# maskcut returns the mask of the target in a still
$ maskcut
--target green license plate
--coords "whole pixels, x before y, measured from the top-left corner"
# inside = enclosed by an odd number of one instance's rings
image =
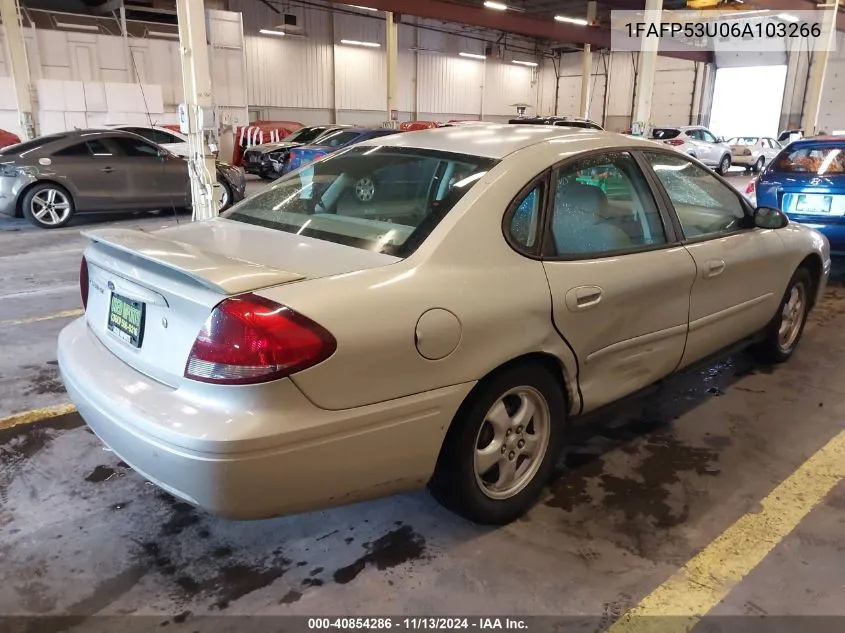
[[[110,303],[108,322],[108,329],[118,337],[136,348],[140,348],[142,343],[145,312],[145,304],[139,301],[135,301],[112,292]]]

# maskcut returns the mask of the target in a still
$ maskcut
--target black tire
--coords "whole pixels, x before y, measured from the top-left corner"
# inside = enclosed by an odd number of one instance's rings
[[[63,227],[69,223],[75,212],[75,206],[72,195],[64,187],[52,182],[44,182],[34,186],[26,192],[22,202],[23,214],[28,220],[38,227],[46,229],[53,229]],[[43,200],[46,196],[49,200],[50,191],[54,192],[55,199],[63,198],[62,202],[53,204],[67,204],[67,208],[56,209],[48,216],[39,218],[33,209],[33,205],[38,206],[36,199]],[[55,222],[51,219],[54,213],[60,213],[59,219]]]
[[[230,207],[233,203],[233,192],[231,186],[223,179],[219,179],[219,184],[224,190],[224,202],[225,203],[221,204],[220,212],[224,211]]]
[[[731,164],[731,159],[729,154],[725,154],[721,159],[717,168],[717,173],[724,176],[729,171]]]
[[[444,506],[469,520],[484,524],[506,524],[521,516],[533,506],[550,476],[559,453],[565,432],[566,414],[565,398],[559,381],[545,368],[537,364],[524,364],[511,367],[491,376],[478,385],[459,409],[447,435],[429,486],[434,497]],[[541,397],[547,406],[545,413],[539,410],[525,425],[525,435],[532,426],[535,433],[543,428],[540,416],[548,415],[546,426],[548,442],[537,467],[531,461],[516,479],[526,478],[520,488],[507,498],[491,498],[481,477],[491,472],[476,475],[476,451],[484,433],[488,433],[491,447],[495,441],[493,425],[486,420],[493,405],[502,400],[519,397],[505,395],[513,389],[524,389],[534,397]],[[519,448],[502,446],[502,463],[507,459],[508,451],[517,471],[521,468],[520,455],[514,456],[525,444],[524,440]],[[526,436],[512,429],[504,441],[512,442]],[[498,455],[498,447],[493,453]]]
[[[790,358],[800,341],[804,329],[812,298],[811,294],[813,285],[810,273],[806,268],[800,267],[795,272],[772,320],[766,327],[763,333],[763,339],[750,348],[751,353],[758,361],[769,364],[775,364],[784,362]],[[794,315],[799,319],[795,333],[786,341],[781,341],[780,330],[781,326],[786,318],[786,307],[793,295],[794,288],[802,298],[800,310]]]
[[[761,155],[755,163],[752,169],[753,169],[754,173],[760,173],[762,170],[765,164],[765,157]]]

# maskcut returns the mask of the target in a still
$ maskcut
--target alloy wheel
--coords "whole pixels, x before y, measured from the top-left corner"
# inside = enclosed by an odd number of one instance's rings
[[[778,344],[782,351],[788,351],[795,343],[800,333],[803,322],[805,318],[806,309],[806,294],[805,285],[798,283],[792,287],[788,298],[784,303],[781,315],[781,322],[778,331]]]
[[[60,190],[52,188],[48,188],[40,191],[33,196],[30,209],[32,216],[39,222],[45,225],[52,226],[56,226],[62,223],[67,219],[71,212],[71,204],[66,194]]]
[[[548,403],[539,391],[530,386],[521,386],[509,390],[496,401],[487,412],[476,439],[474,458],[474,469],[476,482],[483,493],[491,499],[502,500],[515,496],[531,482],[542,464],[549,445],[550,431],[550,412]]]
[[[375,183],[371,177],[365,176],[358,180],[355,186],[355,193],[358,200],[362,202],[369,202],[375,197]]]

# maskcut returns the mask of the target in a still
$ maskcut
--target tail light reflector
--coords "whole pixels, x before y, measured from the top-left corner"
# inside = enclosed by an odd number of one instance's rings
[[[87,309],[89,289],[89,277],[88,266],[86,258],[83,256],[81,260],[79,278],[81,298],[83,306],[83,309]]]
[[[748,184],[745,190],[746,195],[747,194],[751,194],[755,192],[756,186],[756,180],[751,180]]]
[[[226,299],[216,306],[198,334],[189,356],[184,373],[186,378],[209,383],[234,385],[253,384],[278,379],[318,364],[333,354],[337,346],[335,338],[323,327],[289,308],[254,294],[246,294]]]
[[[681,139],[672,139],[668,140],[665,140],[664,143],[673,146],[679,146],[684,144],[684,141]]]

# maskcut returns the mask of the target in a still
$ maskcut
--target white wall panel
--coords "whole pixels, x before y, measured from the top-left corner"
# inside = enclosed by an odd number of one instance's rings
[[[532,110],[536,108],[536,101],[534,79],[534,72],[532,68],[504,62],[487,60],[485,64],[485,76],[483,114],[487,115],[513,116],[517,113],[513,104],[520,103],[527,103],[532,106]]]
[[[386,117],[386,71],[383,52],[379,49],[365,48],[340,44],[335,46],[335,76],[336,106],[338,110],[378,110],[384,112],[381,121]]]
[[[457,113],[481,115],[481,98],[485,63],[479,60],[420,52],[419,61],[419,110],[423,112],[436,113]]]

